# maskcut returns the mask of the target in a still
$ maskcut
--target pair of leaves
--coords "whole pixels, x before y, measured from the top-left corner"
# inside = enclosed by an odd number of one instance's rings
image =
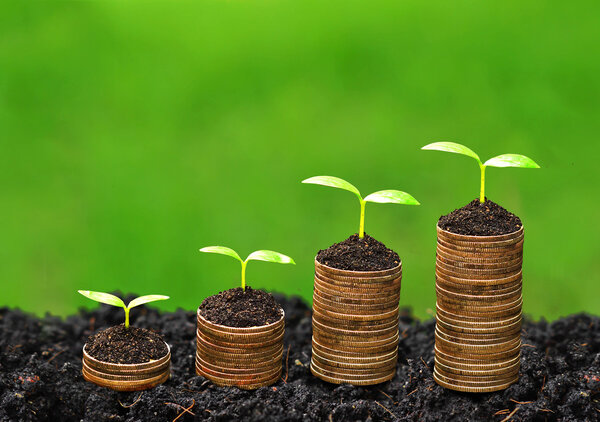
[[[78,290],[79,293],[86,297],[95,301],[118,307],[121,307],[125,309],[130,309],[137,306],[147,303],[156,301],[169,299],[169,297],[162,295],[147,295],[139,297],[133,300],[127,305],[118,297],[114,295],[107,293],[93,291],[83,290]]]
[[[418,201],[408,193],[397,190],[384,190],[375,192],[368,195],[363,199],[358,189],[350,183],[340,178],[331,176],[315,176],[302,181],[302,183],[315,184],[342,189],[352,192],[358,197],[361,202],[388,203],[411,205],[421,205]]]
[[[481,161],[477,154],[466,146],[452,142],[436,142],[422,147],[423,150],[435,150],[460,154],[474,158],[480,166],[503,167],[537,168],[541,167],[527,156],[516,154],[503,154],[492,158],[483,163]]]
[[[200,252],[215,253],[229,256],[234,258],[243,263],[251,260],[255,260],[278,263],[285,264],[295,264],[292,258],[286,255],[274,251],[266,250],[260,250],[252,252],[246,259],[245,261],[241,259],[237,252],[230,248],[222,246],[210,246],[200,249]]]

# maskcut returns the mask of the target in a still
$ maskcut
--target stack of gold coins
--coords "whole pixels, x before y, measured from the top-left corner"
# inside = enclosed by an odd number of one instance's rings
[[[313,301],[313,328],[311,370],[314,375],[325,381],[338,384],[345,383],[356,385],[372,385],[390,380],[395,374],[397,361],[398,329],[398,309],[402,272],[401,264],[391,269],[379,271],[352,271],[336,269],[322,264],[315,260],[315,275]]]
[[[438,226],[437,231],[436,292],[437,296],[436,313],[434,378],[438,384],[450,389],[467,392],[490,392],[504,389],[517,381],[520,365],[522,289],[523,228],[510,234],[494,236],[466,236],[445,231]]]
[[[170,376],[170,366],[171,356],[169,347],[167,346],[168,353],[160,359],[138,364],[125,364],[111,363],[99,360],[89,355],[84,346],[83,350],[82,369],[82,373],[85,380],[96,384],[100,386],[110,388],[117,391],[139,391],[152,388],[168,380]]]
[[[231,327],[213,323],[204,318],[198,309],[197,318],[197,338],[196,373],[221,386],[235,386],[239,388],[248,390],[270,385],[279,380],[282,370],[283,338],[284,332],[284,312],[278,321],[267,325],[245,328]]]

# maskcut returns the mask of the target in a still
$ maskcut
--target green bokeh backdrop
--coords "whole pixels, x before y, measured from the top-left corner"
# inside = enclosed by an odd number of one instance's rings
[[[475,162],[465,157],[418,149],[433,140],[453,140],[467,144],[485,158],[507,152],[527,154],[542,166],[541,170],[489,169],[487,196],[522,217],[526,228],[524,279],[525,312],[551,318],[583,310],[600,314],[598,175],[600,117],[599,2],[509,1],[498,4],[470,1],[259,1],[192,2],[3,2],[0,6],[0,283],[0,304],[65,315],[90,302],[76,294],[76,289],[168,294],[173,298],[160,306],[194,309],[206,296],[239,284],[239,264],[228,258],[198,253],[199,247],[216,244],[230,246],[244,255],[255,249],[273,249],[294,257],[297,267],[252,262],[247,271],[252,286],[311,298],[314,253],[357,231],[359,211],[357,199],[347,192],[300,184],[305,177],[324,174],[347,178],[365,192],[394,188],[410,192],[423,204],[419,207],[371,204],[367,208],[366,231],[398,252],[405,263],[401,302],[425,318],[434,306],[435,224],[439,216],[467,203],[478,194],[479,173]]]

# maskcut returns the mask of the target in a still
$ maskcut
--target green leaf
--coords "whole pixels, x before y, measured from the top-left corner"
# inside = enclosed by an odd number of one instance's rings
[[[410,205],[421,205],[414,197],[407,193],[402,191],[396,190],[383,190],[372,193],[363,199],[367,202],[384,203],[390,203]]]
[[[335,177],[331,176],[316,176],[303,180],[302,183],[315,184],[332,187],[342,189],[349,191],[353,193],[359,197],[359,199],[363,199],[362,198],[359,191],[355,186],[348,182],[340,178]]]
[[[257,260],[277,263],[286,264],[295,264],[292,258],[283,254],[276,252],[268,250],[260,250],[253,252],[247,257],[246,261]]]
[[[208,246],[210,247],[205,247],[200,249],[200,252],[213,253],[221,254],[230,256],[240,261],[241,262],[243,262],[239,255],[232,249],[227,247],[219,246]]]
[[[504,154],[492,158],[488,160],[484,163],[485,166],[500,167],[510,167],[533,168],[540,168],[540,166],[531,159],[523,155],[515,154]]]
[[[84,290],[78,290],[79,293],[95,301],[119,307],[126,308],[124,302],[118,297],[111,294],[99,292]]]
[[[435,150],[460,154],[468,156],[474,158],[481,165],[481,160],[477,154],[466,146],[457,143],[451,142],[434,142],[436,143],[429,144],[421,148],[423,150]]]
[[[147,303],[156,301],[165,300],[169,299],[169,296],[159,295],[146,295],[137,298],[133,300],[128,304],[127,308],[131,308]]]

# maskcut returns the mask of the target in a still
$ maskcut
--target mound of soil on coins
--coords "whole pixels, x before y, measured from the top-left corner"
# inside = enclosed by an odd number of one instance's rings
[[[475,199],[463,207],[455,210],[448,214],[440,217],[438,224],[439,227],[450,232],[464,235],[485,236],[501,235],[516,232],[522,227],[522,223],[519,217],[511,213],[499,205],[486,198],[485,203],[480,203],[479,199]]]
[[[522,334],[522,363],[519,382],[500,392],[484,394],[456,393],[438,386],[432,378],[433,363],[434,321],[416,321],[407,310],[401,313],[400,324],[399,362],[395,376],[390,382],[370,387],[337,386],[323,382],[311,375],[309,367],[311,354],[311,311],[301,299],[275,296],[286,312],[282,379],[273,385],[252,391],[216,386],[194,373],[196,310],[165,313],[143,307],[132,309],[132,324],[159,331],[172,349],[172,377],[164,384],[145,392],[118,393],[84,381],[81,372],[82,347],[87,338],[99,329],[120,324],[122,316],[107,304],[94,311],[83,311],[66,319],[50,316],[40,318],[12,309],[0,308],[0,421],[172,421],[179,416],[178,421],[317,421],[476,420],[503,421],[510,415],[510,420],[570,420],[598,420],[600,405],[600,318],[584,314],[574,315],[552,322],[524,322]]]
[[[96,359],[106,362],[122,364],[138,364],[160,359],[168,353],[167,347],[159,334],[147,329],[131,326],[126,329],[123,324],[100,331],[92,336],[90,336],[86,346],[86,350],[89,355]]]
[[[200,314],[209,321],[218,324],[233,327],[249,327],[260,326],[276,322],[281,319],[281,307],[270,293],[265,292],[261,290],[254,290],[250,286],[246,286],[245,290],[241,288],[230,289],[205,299],[200,306]]]
[[[324,250],[320,250],[317,255],[317,261],[322,264],[330,267],[344,270],[359,271],[378,271],[393,268],[399,265],[400,259],[397,253],[387,247],[382,243],[365,233],[362,239],[356,234],[341,242],[335,244]]]

